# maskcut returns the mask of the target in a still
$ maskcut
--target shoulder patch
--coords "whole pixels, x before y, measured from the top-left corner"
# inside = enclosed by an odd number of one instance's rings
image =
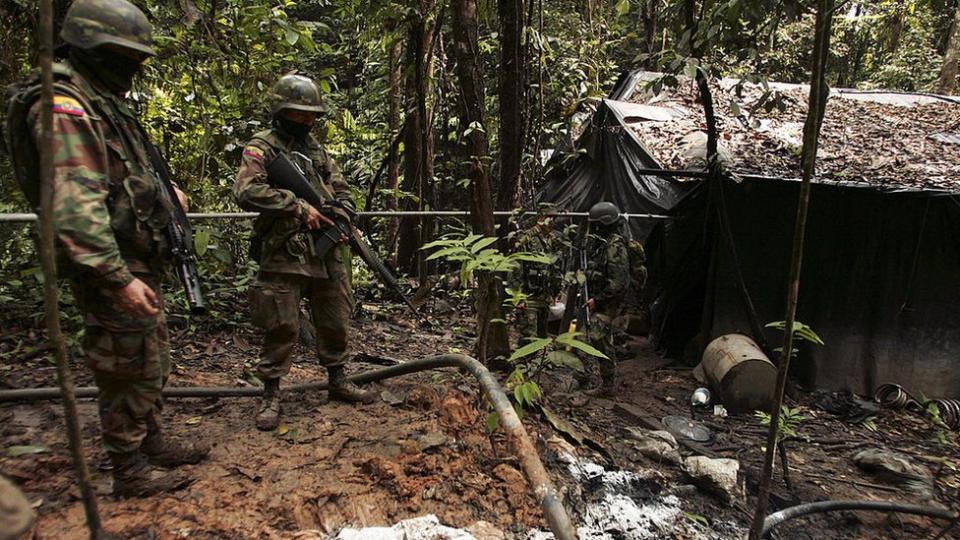
[[[52,111],[56,113],[68,114],[73,116],[84,117],[86,113],[81,104],[75,99],[67,96],[55,95]]]
[[[264,158],[264,151],[258,147],[251,145],[247,145],[249,146],[244,147],[243,154],[244,157],[248,157],[257,162],[262,162]]]

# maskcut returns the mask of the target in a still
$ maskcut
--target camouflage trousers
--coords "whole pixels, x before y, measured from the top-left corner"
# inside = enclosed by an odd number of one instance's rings
[[[109,453],[127,453],[137,450],[148,433],[159,429],[159,413],[162,406],[161,393],[170,373],[170,355],[168,334],[162,305],[157,316],[144,318],[136,317],[119,309],[111,290],[88,287],[85,283],[74,281],[72,285],[79,305],[85,318],[85,334],[83,344],[86,355],[85,363],[92,371],[99,390],[98,403],[103,446]],[[162,298],[158,277],[138,273],[137,277],[148,285]]]
[[[549,300],[545,297],[530,297],[526,302],[524,308],[518,310],[517,315],[516,323],[518,334],[518,338],[521,344],[525,343],[525,338],[542,337],[546,337],[548,332],[547,329],[549,313]]]
[[[614,339],[615,330],[613,322],[621,314],[619,307],[593,313],[587,333],[587,337],[591,345],[605,354],[610,359],[596,358],[599,363],[600,371],[604,384],[612,384],[615,376],[616,359],[616,349]]]
[[[348,350],[349,319],[353,308],[354,300],[348,277],[342,264],[328,264],[329,279],[322,279],[290,274],[261,272],[250,291],[250,300],[253,324],[264,331],[263,346],[257,370],[260,377],[266,379],[280,378],[288,373],[292,362],[291,355],[299,334],[300,300],[307,298],[316,337],[316,351],[321,365],[328,367],[343,364]]]

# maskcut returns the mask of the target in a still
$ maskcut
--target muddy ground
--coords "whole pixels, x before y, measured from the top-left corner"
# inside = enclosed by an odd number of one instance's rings
[[[375,385],[382,398],[372,406],[354,407],[328,401],[323,392],[284,396],[284,424],[274,433],[261,433],[252,426],[257,404],[254,398],[168,400],[164,415],[168,432],[213,443],[209,461],[186,468],[197,480],[179,494],[140,500],[113,501],[105,457],[99,448],[95,405],[89,400],[81,401],[84,442],[107,528],[122,538],[280,539],[333,537],[345,526],[389,525],[408,518],[431,514],[450,527],[469,528],[479,538],[542,538],[547,525],[503,436],[486,432],[487,407],[470,378],[451,370],[405,376]],[[690,415],[689,396],[698,385],[689,369],[659,358],[643,337],[623,343],[629,358],[618,365],[621,381],[615,400],[587,397],[570,373],[556,372],[541,380],[552,423],[537,411],[528,411],[523,419],[578,523],[584,524],[583,538],[738,538],[747,529],[755,500],[748,495],[728,504],[692,486],[679,466],[642,457],[627,437],[627,428],[668,415]],[[937,483],[933,503],[958,509],[960,455],[954,435],[944,433],[919,416],[903,411],[882,411],[873,422],[877,430],[850,425],[813,406],[813,395],[801,395],[798,403],[805,417],[796,436],[787,442],[792,489],[786,488],[778,472],[773,507],[826,499],[871,499],[919,502],[916,497],[857,469],[850,457],[860,449],[878,447],[902,450],[929,468]],[[82,510],[62,432],[62,413],[58,403],[0,404],[0,471],[22,486],[40,516],[28,539],[86,539]],[[445,304],[432,314],[434,325],[417,328],[396,306],[367,304],[356,321],[352,336],[358,352],[402,361],[440,352],[470,350],[472,322],[463,311]],[[256,356],[258,336],[242,327],[223,332],[192,334],[174,329],[174,385],[240,385]],[[933,538],[946,524],[921,518],[848,512],[795,521],[780,529],[778,538]],[[747,494],[755,492],[766,429],[752,415],[722,417],[696,412],[715,434],[704,450],[714,456],[738,459],[741,485]],[[25,361],[10,332],[0,335],[0,389],[53,385],[53,367],[40,353]],[[289,382],[323,379],[308,350],[300,348]],[[596,505],[602,499],[640,508],[627,529],[616,521],[630,512]],[[17,445],[39,451],[12,457],[8,451]],[[77,365],[79,384],[90,384],[90,376]],[[376,365],[354,363],[352,370],[376,369]],[[960,538],[960,525],[942,537]],[[681,446],[684,457],[696,453]]]

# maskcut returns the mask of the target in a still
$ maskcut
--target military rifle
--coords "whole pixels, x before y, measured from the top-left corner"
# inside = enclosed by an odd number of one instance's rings
[[[276,156],[266,165],[267,181],[275,187],[288,190],[298,197],[306,201],[334,223],[317,232],[314,236],[314,252],[321,257],[346,238],[353,251],[399,296],[419,320],[424,320],[414,305],[403,293],[398,281],[362,237],[357,229],[352,224],[352,219],[356,217],[356,213],[352,208],[333,198],[325,199],[309,181],[301,170],[282,152],[278,152]]]
[[[590,299],[586,273],[587,264],[586,245],[589,225],[585,228],[578,228],[577,237],[571,244],[570,264],[573,268],[573,281],[568,284],[565,300],[565,310],[561,325],[562,329],[569,328],[574,318],[578,319],[578,329],[585,333],[589,330],[590,318],[590,310],[587,303]],[[579,283],[578,276],[582,272],[584,279],[583,285]]]
[[[205,303],[202,294],[190,223],[173,186],[167,164],[157,148],[144,136],[150,159],[162,186],[160,196],[165,200],[170,211],[170,221],[167,227],[167,233],[175,263],[176,272],[184,288],[191,314],[200,315],[206,313]]]

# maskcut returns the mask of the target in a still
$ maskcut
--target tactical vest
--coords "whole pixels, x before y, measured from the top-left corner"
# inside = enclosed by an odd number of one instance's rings
[[[97,132],[102,154],[107,160],[109,191],[107,206],[111,224],[121,255],[134,271],[157,271],[169,256],[169,242],[166,236],[166,228],[170,219],[170,210],[164,206],[163,188],[151,163],[144,142],[146,136],[132,111],[117,97],[99,92],[67,64],[55,63],[54,68],[54,93],[72,97],[81,104]],[[41,95],[40,74],[36,72],[22,82],[11,86],[7,92],[8,105],[5,138],[18,184],[35,210],[39,211],[40,176],[39,155],[28,122],[29,110]],[[115,167],[120,162],[126,170],[123,177],[114,177]]]
[[[260,214],[254,224],[253,235],[251,239],[251,258],[262,264],[278,254],[285,253],[300,265],[325,264],[314,258],[313,245],[298,219]],[[271,149],[270,159],[282,151],[295,164],[324,198],[330,200],[335,199],[335,193],[317,171],[318,161],[326,158],[309,144],[303,150],[307,152],[295,151],[282,140],[275,130],[269,129],[254,134],[251,141],[261,143]]]

